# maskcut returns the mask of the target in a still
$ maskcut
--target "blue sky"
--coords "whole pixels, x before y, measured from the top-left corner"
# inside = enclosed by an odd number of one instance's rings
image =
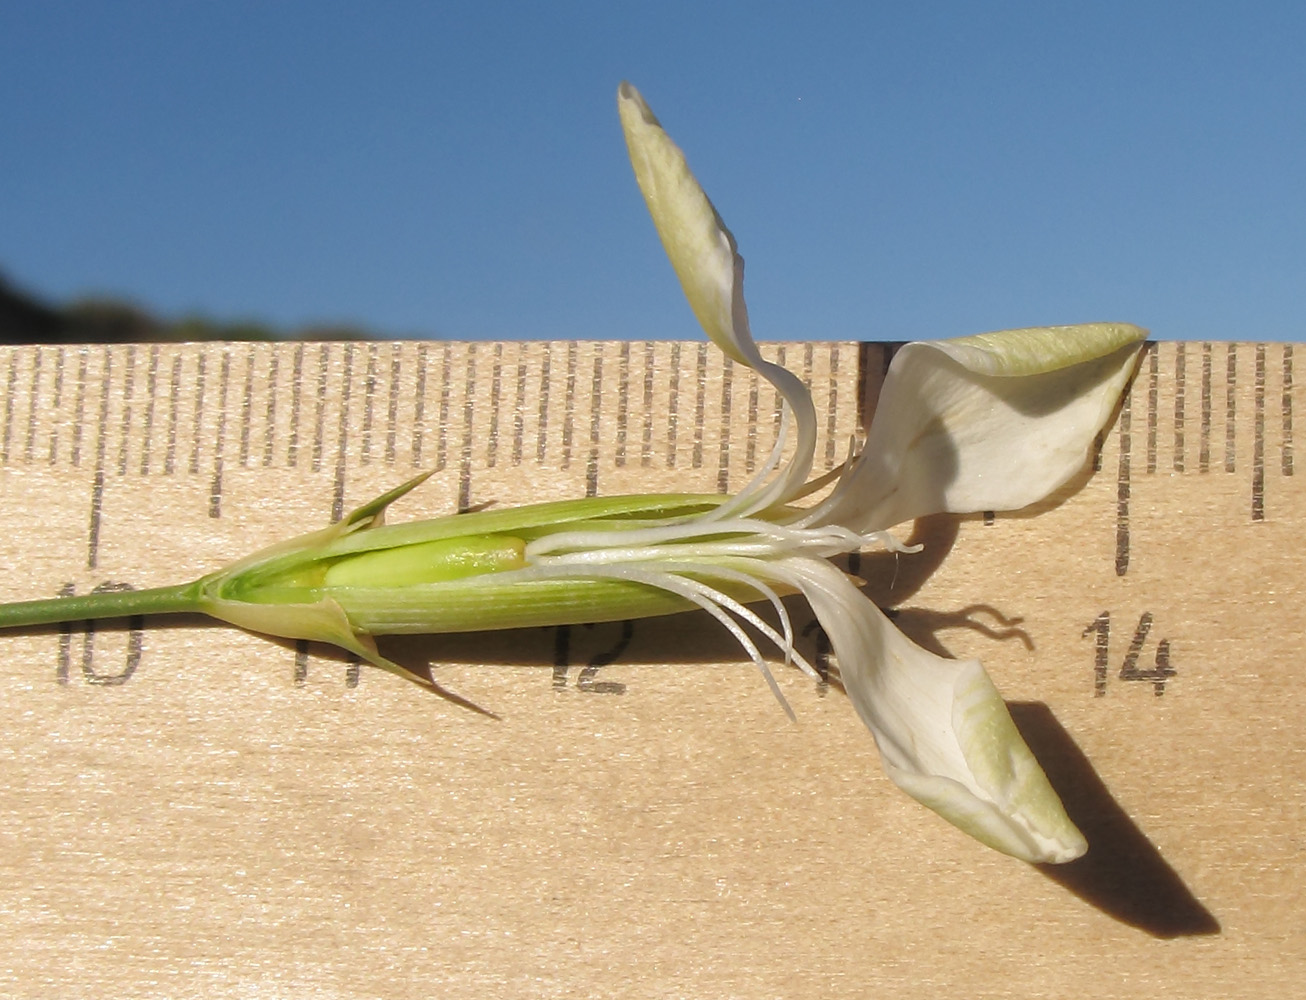
[[[53,301],[93,291],[125,296],[161,313],[282,324],[357,322],[385,335],[463,338],[692,337],[698,333],[645,213],[626,160],[614,106],[618,81],[635,82],[680,144],[747,256],[749,309],[760,338],[913,340],[1009,327],[1107,320],[1135,321],[1165,339],[1301,339],[1306,332],[1306,4],[1290,3],[526,3],[52,2],[0,5],[0,269],[16,284]]]

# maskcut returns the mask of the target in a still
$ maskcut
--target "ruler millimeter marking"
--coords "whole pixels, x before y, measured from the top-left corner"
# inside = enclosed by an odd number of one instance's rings
[[[291,469],[320,490],[325,475],[333,520],[365,496],[350,489],[358,477],[379,485],[431,467],[455,483],[454,510],[491,500],[521,502],[542,497],[515,494],[513,469],[540,468],[559,480],[559,496],[665,489],[729,490],[753,472],[772,440],[758,441],[757,416],[778,429],[779,399],[771,388],[702,345],[673,343],[237,343],[10,347],[0,433],[0,468],[46,467],[66,483],[88,480],[87,569],[98,564],[105,489],[132,490],[142,481],[183,480],[185,489],[202,487],[207,515],[216,521],[228,514],[227,484],[232,474]],[[839,394],[840,354],[857,358],[856,345],[794,345],[811,377],[827,435],[845,440],[857,430],[856,400]],[[739,399],[748,399],[748,422],[739,420]],[[845,445],[826,447],[827,467]],[[694,359],[688,372],[682,370],[682,354]],[[783,359],[786,346],[767,349]]]
[[[1118,437],[1116,574],[1124,577],[1130,561],[1130,499],[1138,467],[1136,452],[1142,444],[1142,474],[1151,480],[1159,476],[1238,476],[1234,489],[1243,492],[1247,520],[1263,522],[1276,494],[1282,492],[1293,475],[1294,344],[1169,342],[1148,344],[1134,383],[1122,402],[1116,430]],[[1189,357],[1197,356],[1198,386],[1191,385]],[[1200,406],[1194,415],[1188,402],[1195,390]],[[1140,436],[1137,415],[1143,418]]]

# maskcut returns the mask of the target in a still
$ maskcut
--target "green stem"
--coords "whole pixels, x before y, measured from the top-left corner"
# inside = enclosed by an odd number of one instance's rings
[[[17,627],[152,614],[187,612],[201,612],[199,580],[187,584],[138,590],[119,590],[73,596],[0,604],[0,628]]]

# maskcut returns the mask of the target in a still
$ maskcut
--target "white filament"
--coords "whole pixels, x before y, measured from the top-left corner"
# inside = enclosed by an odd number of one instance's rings
[[[679,596],[704,610],[728,630],[762,674],[772,692],[791,719],[795,717],[756,644],[744,629],[743,624],[748,625],[783,652],[786,665],[792,663],[813,679],[819,679],[820,675],[806,658],[795,650],[792,621],[778,594],[761,576],[721,563],[667,559],[602,562],[587,560],[573,561],[572,557],[554,557],[548,561],[494,576],[501,585],[508,575],[521,582],[550,579],[580,580],[587,579],[617,580],[641,584]],[[771,604],[780,622],[779,631],[734,597],[699,577],[747,588]],[[764,570],[769,568],[765,562],[738,556],[735,564]]]
[[[778,524],[744,515],[715,518],[699,515],[666,523],[611,531],[597,530],[562,531],[530,541],[525,548],[527,567],[509,572],[515,579],[620,580],[644,585],[679,596],[707,612],[730,632],[759,670],[790,718],[794,717],[759,649],[743,627],[747,625],[783,652],[786,665],[793,663],[811,677],[820,678],[816,670],[795,648],[791,617],[768,579],[792,584],[792,574],[776,574],[776,563],[794,559],[825,558],[858,551],[876,542],[896,551],[907,550],[886,532],[861,534],[839,525]],[[779,631],[721,587],[752,592],[771,604],[780,625]]]

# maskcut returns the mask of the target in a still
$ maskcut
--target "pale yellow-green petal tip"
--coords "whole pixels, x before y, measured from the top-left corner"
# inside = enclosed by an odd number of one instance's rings
[[[954,723],[961,748],[976,783],[987,792],[993,807],[993,815],[981,818],[979,829],[969,831],[997,849],[1034,863],[1065,863],[1083,855],[1088,847],[1086,840],[1065,812],[1063,804],[1017,729],[1004,701],[977,661],[958,677],[953,711]]]
[[[690,170],[682,152],[669,137],[636,88],[624,81],[618,89],[618,109],[632,166],[657,231],[693,311],[709,338],[734,361],[747,364],[739,349],[736,324],[742,321],[742,296],[737,303],[738,286],[742,281],[742,259],[738,256],[734,240]]]
[[[977,374],[1000,376],[1020,376],[1049,372],[1110,355],[1130,345],[1141,345],[1149,333],[1145,329],[1128,323],[1096,323],[1067,326],[1020,329],[980,334],[929,344]]]
[[[951,724],[948,730],[961,757],[945,765],[931,767],[922,759],[912,765],[886,763],[886,771],[904,791],[966,833],[993,849],[1031,863],[1066,863],[1084,855],[1089,845],[1066,813],[1063,804],[1015,726],[1005,704],[978,661],[967,661],[961,665],[952,689]]]
[[[1081,857],[1088,849],[1087,841],[1065,814],[1059,799],[1040,804],[1036,810],[1015,811],[978,798],[961,784],[951,779],[908,772],[886,765],[888,774],[904,791],[965,833],[992,849],[1029,863],[1040,864],[1063,864]]]

